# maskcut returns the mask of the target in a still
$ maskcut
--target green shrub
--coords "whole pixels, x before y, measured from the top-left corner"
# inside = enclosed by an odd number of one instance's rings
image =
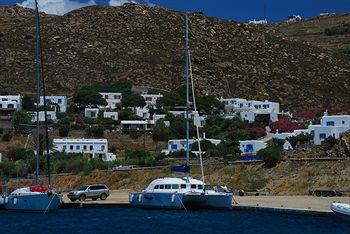
[[[294,149],[296,147],[298,143],[305,143],[309,142],[314,139],[313,138],[312,135],[305,133],[305,135],[304,133],[294,136],[289,137],[285,140],[288,140]]]
[[[338,142],[339,141],[335,138],[331,136],[327,138],[321,143],[321,145],[322,149],[326,151],[329,150],[331,150]]]
[[[93,126],[86,129],[86,135],[89,137],[101,138],[104,137],[104,129],[102,127],[98,126]]]
[[[278,146],[274,145],[270,146],[267,146],[269,147],[262,149],[257,152],[257,156],[261,158],[263,161],[265,166],[266,166],[269,168],[271,168],[275,166],[280,162],[282,158],[281,154],[281,150]]]
[[[350,33],[350,24],[344,24],[336,26],[335,26],[331,28],[326,28],[325,30],[325,34],[329,36],[337,35],[341,35],[348,34]]]
[[[61,125],[58,130],[59,130],[59,136],[62,137],[67,137],[69,134],[70,130],[70,126],[68,125]]]
[[[31,150],[29,150],[24,148],[18,147],[17,147],[10,149],[10,151],[8,153],[8,157],[12,159],[13,161],[24,160],[28,159],[30,157],[34,157],[34,152]]]

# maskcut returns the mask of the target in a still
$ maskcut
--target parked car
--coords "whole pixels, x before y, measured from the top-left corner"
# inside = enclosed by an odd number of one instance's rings
[[[86,185],[82,186],[78,189],[70,191],[67,196],[72,201],[77,201],[75,200],[84,201],[88,198],[90,198],[95,201],[95,200],[99,199],[104,200],[109,196],[109,189],[106,185],[102,184],[94,184],[92,185]]]

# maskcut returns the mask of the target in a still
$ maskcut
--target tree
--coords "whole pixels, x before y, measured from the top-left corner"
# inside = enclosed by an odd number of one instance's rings
[[[200,141],[201,146],[201,150],[205,152],[213,148],[215,148],[215,145],[210,142],[209,140],[204,139]],[[199,149],[198,141],[195,141],[192,145],[191,150],[196,151],[200,150]]]
[[[25,160],[30,157],[34,156],[34,152],[31,150],[26,149],[24,148],[18,147],[14,147],[13,149],[12,147],[8,153],[8,156],[11,160],[16,161],[21,160]]]
[[[29,127],[27,126],[31,124],[31,117],[26,111],[22,110],[18,110],[13,113],[13,125],[16,132],[19,133],[23,132],[23,131]]]
[[[89,137],[94,137],[99,138],[104,137],[104,129],[102,127],[98,126],[93,126],[86,129],[86,135]]]
[[[162,121],[158,121],[154,127],[153,130],[152,135],[152,139],[155,141],[165,141],[165,142],[169,140],[169,138],[172,134],[168,127],[166,127],[164,122]]]
[[[269,168],[271,168],[275,166],[280,162],[282,158],[281,153],[281,149],[279,148],[280,147],[275,145],[271,145],[267,147],[258,151],[257,154],[257,156],[261,158],[263,161],[265,166],[266,166]]]
[[[82,109],[86,107],[96,106],[101,105],[101,106],[105,106],[108,104],[107,103],[103,98],[100,93],[93,89],[89,87],[83,87],[74,93],[74,97],[73,98],[75,106],[79,109]]]
[[[227,155],[235,156],[241,153],[240,146],[238,142],[237,141],[227,140],[223,140],[216,148],[220,153],[221,156],[229,156]]]
[[[35,110],[34,99],[32,97],[25,95],[24,95],[22,99],[22,106],[24,110],[28,110],[32,111]]]
[[[125,107],[143,107],[147,104],[146,103],[144,99],[141,95],[131,92],[127,93],[128,94],[123,95],[122,102],[122,106]]]
[[[286,139],[292,146],[294,148],[296,147],[298,143],[304,143],[309,142],[314,139],[313,138],[312,135],[311,135],[307,133],[301,133],[303,134],[299,134],[295,136],[291,136],[286,138]]]
[[[70,129],[70,125],[66,124],[62,125],[60,125],[58,131],[59,129],[59,136],[62,137],[67,137],[69,135]]]
[[[198,110],[206,114],[211,114],[216,112],[219,110],[223,110],[224,108],[224,104],[223,104],[218,100],[215,97],[208,95],[204,96],[200,96],[196,98]]]

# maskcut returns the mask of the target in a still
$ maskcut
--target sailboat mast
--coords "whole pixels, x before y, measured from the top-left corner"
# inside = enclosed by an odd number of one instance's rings
[[[36,56],[35,60],[36,66],[36,89],[37,93],[36,108],[36,126],[37,130],[36,147],[36,165],[35,180],[36,184],[38,184],[39,176],[39,164],[40,144],[40,130],[39,113],[40,93],[40,77],[41,67],[40,46],[40,37],[39,32],[40,34],[40,28],[38,4],[37,0],[35,0],[35,7],[36,27],[36,47],[35,45],[36,52]]]
[[[189,118],[189,110],[190,106],[189,99],[189,56],[189,21],[187,12],[186,14],[186,165],[188,168],[189,164],[189,150],[190,152],[189,145],[189,129],[190,125]],[[189,180],[189,172],[187,172],[187,180]]]

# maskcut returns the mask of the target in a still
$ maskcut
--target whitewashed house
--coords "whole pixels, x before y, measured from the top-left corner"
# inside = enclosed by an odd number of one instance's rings
[[[117,106],[117,105],[121,103],[122,97],[122,93],[103,92],[100,92],[100,93],[102,97],[107,103],[107,107],[111,109],[115,109]]]
[[[140,131],[149,131],[153,129],[154,124],[155,124],[153,120],[121,120],[121,124],[122,130]]]
[[[145,107],[136,107],[135,111],[137,116],[138,116],[144,119],[149,119],[150,117],[149,109]]]
[[[255,20],[251,20],[250,19],[249,24],[261,25],[265,25],[268,24],[267,20],[266,19],[258,20],[253,19]]]
[[[105,161],[111,161],[116,160],[116,155],[108,152],[108,143],[107,139],[54,139],[53,141],[54,151],[69,153],[81,153],[85,155],[89,155],[91,159],[92,158],[96,159],[101,159]]]
[[[186,150],[186,139],[173,139],[168,141],[168,145],[166,150],[162,150],[162,153],[165,153],[165,155],[172,153],[177,151]],[[211,142],[212,144],[216,146],[220,144],[222,140],[218,139],[208,139],[204,137],[204,138],[200,140],[207,140]],[[192,151],[191,149],[193,144],[198,141],[196,140],[198,139],[189,139],[189,147],[192,153],[197,153],[196,151]]]
[[[267,143],[263,141],[257,140],[248,140],[244,141],[239,141],[240,146],[240,150],[243,152],[241,154],[242,156],[247,155],[256,155],[258,151],[267,147]]]
[[[49,105],[50,103],[54,104],[55,110],[57,112],[66,112],[67,110],[67,97],[65,96],[46,96],[45,99],[47,104]],[[44,97],[42,96],[40,96],[40,101],[39,105],[42,106],[44,105]]]
[[[109,118],[113,120],[118,120],[118,112],[110,111],[105,111],[103,114],[104,118]]]
[[[157,102],[157,100],[158,100],[164,96],[161,94],[150,94],[144,93],[140,95],[144,98],[144,99],[146,103],[146,106],[149,107],[155,107]]]
[[[278,115],[281,114],[280,110],[279,103],[275,102],[271,102],[266,100],[264,101],[249,100],[238,98],[221,98],[219,101],[225,105],[225,113],[234,113],[239,115],[242,120],[246,120],[250,122],[254,122],[257,115],[269,115],[270,121],[274,122],[278,120]]]
[[[57,122],[57,118],[56,113],[55,111],[47,111],[47,119],[52,121],[56,123]],[[39,122],[44,122],[45,120],[45,113],[44,111],[40,111],[39,114]],[[35,112],[31,112],[29,113],[32,119],[31,120],[32,122],[36,122],[37,120],[37,113]]]
[[[99,113],[99,108],[85,108],[84,115],[87,118],[97,118]]]
[[[322,117],[321,122],[319,125],[309,125],[308,129],[310,134],[314,137],[314,144],[319,145],[326,139],[329,137],[333,137],[337,139],[339,139],[340,135],[345,132],[349,130],[350,130],[350,115],[340,115],[328,116],[326,112],[325,115]]]
[[[310,131],[307,129],[297,129],[292,132],[287,132],[279,133],[278,130],[276,132],[273,137],[277,139],[281,139],[284,140],[288,138],[288,137],[295,136],[302,134],[310,134]]]
[[[22,109],[22,96],[20,95],[4,95],[0,96],[0,109],[13,109],[18,110]]]

